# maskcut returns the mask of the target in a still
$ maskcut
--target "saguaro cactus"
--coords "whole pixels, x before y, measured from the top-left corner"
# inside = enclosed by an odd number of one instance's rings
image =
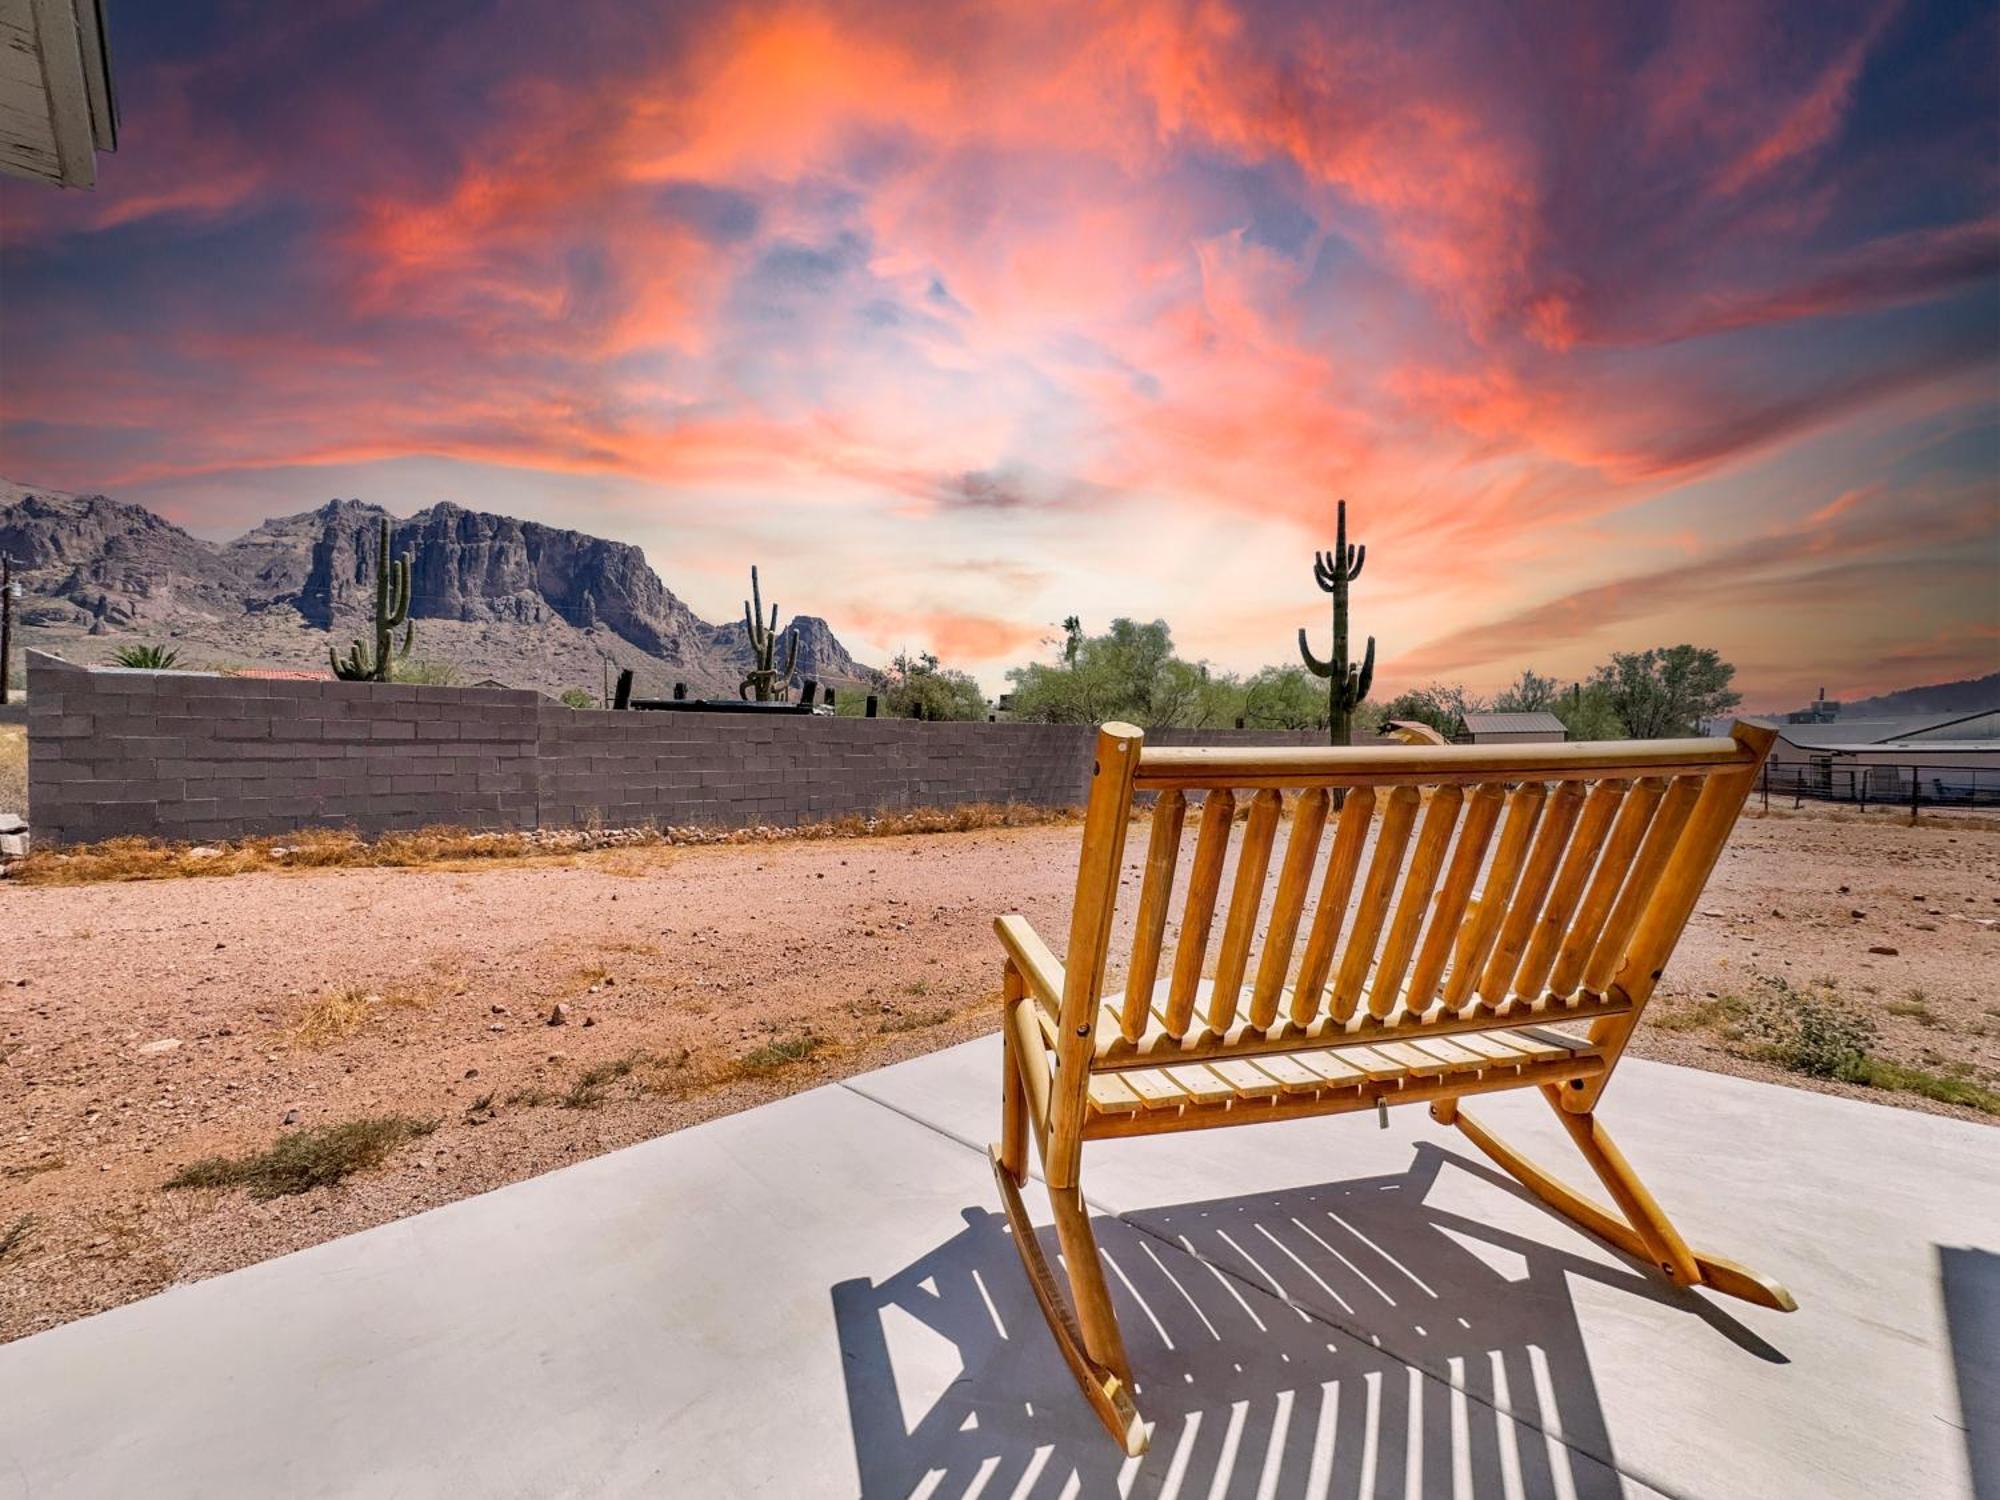
[[[1350,744],[1354,711],[1365,699],[1371,687],[1375,650],[1375,639],[1370,635],[1361,665],[1350,665],[1348,650],[1349,609],[1348,588],[1361,572],[1365,562],[1366,546],[1349,547],[1346,538],[1344,499],[1338,503],[1336,547],[1332,553],[1315,553],[1315,578],[1320,588],[1332,595],[1333,631],[1333,659],[1325,663],[1316,658],[1309,647],[1306,628],[1299,631],[1299,648],[1307,668],[1316,676],[1328,679],[1329,728],[1332,745]]]
[[[738,693],[742,699],[761,702],[782,700],[786,695],[797,658],[798,642],[796,630],[788,632],[789,653],[781,672],[774,665],[778,640],[776,629],[779,611],[775,603],[771,606],[769,624],[764,624],[757,567],[751,569],[753,596],[744,606],[746,631],[756,664],[741,680]]]
[[[394,628],[407,622],[410,599],[411,562],[408,553],[396,560],[390,557],[391,522],[385,517],[380,520],[379,551],[373,631],[375,647],[371,656],[361,640],[354,641],[345,659],[339,658],[329,646],[329,656],[335,676],[343,680],[388,681]],[[414,626],[406,626],[399,655],[407,658],[412,645]]]

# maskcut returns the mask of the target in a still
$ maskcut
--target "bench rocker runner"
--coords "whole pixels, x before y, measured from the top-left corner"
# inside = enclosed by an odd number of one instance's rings
[[[1138,728],[1107,723],[1097,735],[1066,957],[1061,963],[1019,914],[996,920],[1005,955],[1002,1138],[990,1153],[1013,1238],[1058,1345],[1094,1410],[1129,1455],[1145,1451],[1146,1433],[1131,1397],[1132,1376],[1078,1181],[1084,1141],[1230,1126],[1423,1102],[1556,1211],[1684,1286],[1700,1286],[1782,1311],[1796,1306],[1784,1288],[1733,1262],[1690,1248],[1606,1133],[1596,1107],[1767,756],[1775,731],[1739,721],[1728,738],[1558,744],[1331,749],[1146,748]],[[1617,1207],[1603,1207],[1519,1153],[1459,1109],[1464,1095],[1538,1087]],[[1106,991],[1107,960],[1128,827],[1137,793],[1155,794],[1136,931],[1122,987]],[[1042,1161],[1071,1296],[1064,1300],[1022,1202],[1031,1133]],[[1191,793],[1201,796],[1177,944],[1162,953]],[[1282,858],[1275,858],[1286,793],[1294,794]],[[1550,1022],[1588,1022],[1587,1037],[1546,1029]],[[1239,845],[1225,905],[1222,880],[1232,840]],[[1275,879],[1254,964],[1268,875]]]

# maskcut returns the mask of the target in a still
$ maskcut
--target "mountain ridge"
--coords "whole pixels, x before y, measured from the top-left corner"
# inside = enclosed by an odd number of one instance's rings
[[[1842,717],[1855,718],[1867,716],[1886,717],[1929,714],[1972,713],[2000,705],[2000,671],[1979,677],[1917,686],[1843,704]]]
[[[364,629],[372,607],[379,523],[390,521],[392,553],[410,555],[417,656],[451,662],[463,681],[491,679],[552,692],[572,687],[600,690],[605,669],[633,668],[642,693],[664,693],[680,680],[697,696],[733,696],[753,657],[742,622],[704,622],[666,586],[635,545],[441,501],[404,518],[366,501],[336,498],[313,510],[267,519],[227,542],[208,542],[133,502],[0,482],[0,548],[13,557],[24,594],[18,616],[24,643],[84,661],[107,660],[118,647],[140,639],[181,647],[183,659],[207,664],[321,668],[328,650]],[[852,685],[871,679],[819,616],[797,615],[783,629],[799,633],[797,678]]]

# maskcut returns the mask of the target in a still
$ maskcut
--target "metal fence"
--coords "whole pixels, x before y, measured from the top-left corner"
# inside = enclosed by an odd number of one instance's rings
[[[1760,785],[1764,808],[1789,802],[1795,808],[1809,800],[1866,806],[1897,806],[1916,811],[1922,808],[2000,808],[2000,768],[1947,767],[1903,764],[1836,764],[1808,762],[1776,764],[1765,762]]]

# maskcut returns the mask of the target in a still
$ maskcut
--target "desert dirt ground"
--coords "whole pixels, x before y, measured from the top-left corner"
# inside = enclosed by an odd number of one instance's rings
[[[505,1184],[698,1121],[985,1032],[996,1026],[999,961],[989,922],[999,910],[1023,910],[1060,952],[1074,869],[1076,828],[1054,827],[708,848],[642,848],[452,868],[331,870],[53,887],[0,883],[0,1340]],[[2000,1067],[2000,834],[1979,823],[1908,828],[1895,820],[1812,814],[1745,818],[1728,848],[1635,1045],[1645,1055],[1979,1119],[1991,1117],[1917,1097],[1806,1079],[1749,1057],[1701,1019],[1704,1005],[1780,978],[1800,987],[1826,980],[1879,1023],[1879,1053],[1993,1086]],[[393,1111],[438,1123],[376,1167],[331,1187],[259,1202],[241,1189],[166,1190],[165,1180],[197,1158],[259,1151],[292,1133]],[[1136,824],[1128,849],[1127,923],[1146,840]]]

